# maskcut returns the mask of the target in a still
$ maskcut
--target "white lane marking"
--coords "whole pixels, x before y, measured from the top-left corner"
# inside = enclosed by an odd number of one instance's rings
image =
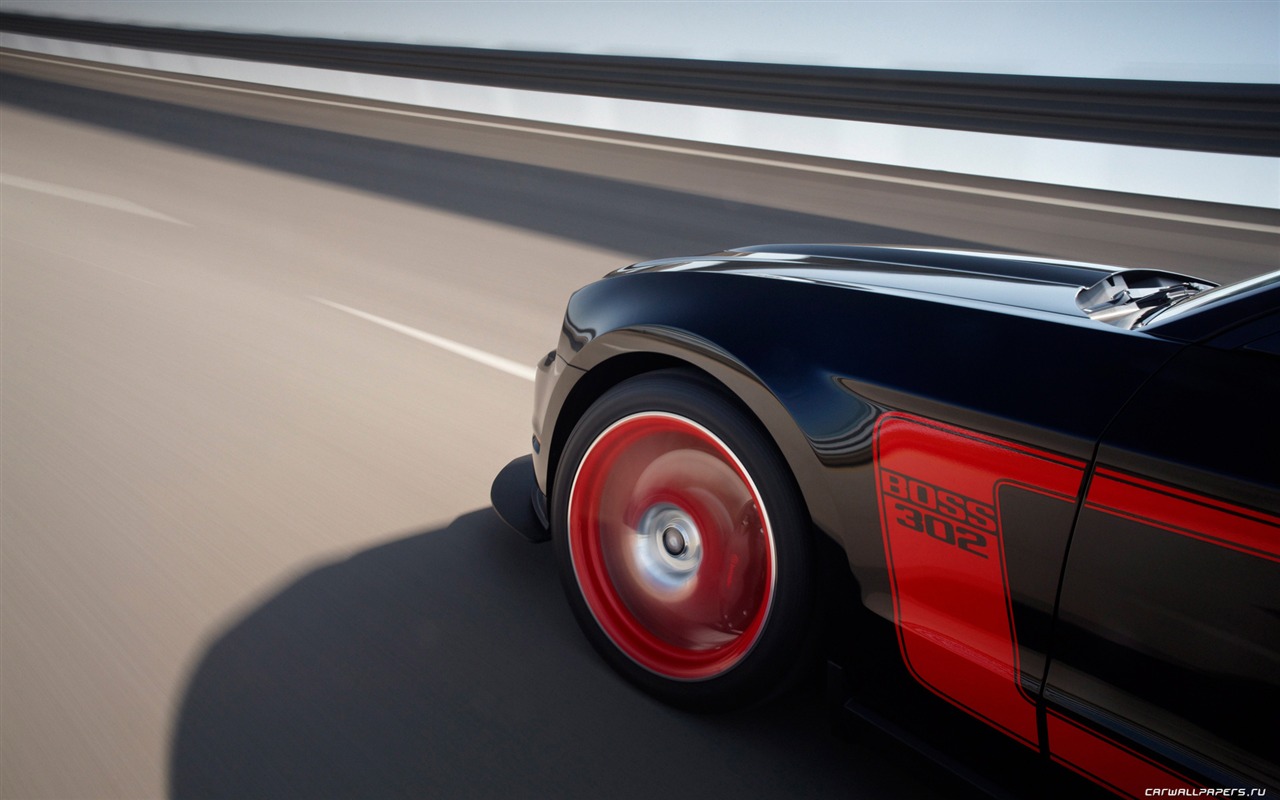
[[[530,381],[535,379],[536,370],[532,367],[500,357],[455,341],[419,330],[354,308],[319,297],[309,296],[311,300],[437,347],[514,376]]]
[[[545,129],[531,126],[471,119],[440,114],[381,107],[367,104],[298,96],[277,92],[243,88],[186,79],[172,78],[112,68],[73,63],[9,51],[4,55],[35,61],[164,82],[272,98],[490,128],[523,133],[599,143],[820,174],[1047,205],[1232,229],[1276,234],[1280,232],[1280,226],[1229,220],[1049,197],[1031,194],[957,185],[940,182],[885,175],[849,169],[816,165],[603,136]]]
[[[66,186],[0,173],[0,185],[5,185],[111,209],[176,224],[190,227],[190,223],[179,220],[159,212],[121,198]]]

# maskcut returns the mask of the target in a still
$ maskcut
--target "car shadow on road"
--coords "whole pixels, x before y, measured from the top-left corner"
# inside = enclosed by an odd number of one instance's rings
[[[170,752],[170,794],[175,797],[644,797],[894,797],[939,795],[935,785],[920,784],[908,769],[833,733],[816,691],[752,710],[717,716],[693,716],[658,704],[615,677],[582,639],[563,599],[550,546],[527,544],[488,507],[460,517],[443,528],[418,533],[307,573],[232,624],[200,657],[178,711]]]

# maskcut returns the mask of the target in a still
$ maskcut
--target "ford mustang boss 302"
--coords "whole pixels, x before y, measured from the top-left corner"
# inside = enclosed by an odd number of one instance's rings
[[[626,678],[668,703],[718,709],[768,696],[787,680],[814,640],[823,552],[843,554],[865,610],[892,623],[889,653],[917,686],[1048,760],[1122,795],[1188,794],[1214,788],[1258,796],[1280,780],[1280,271],[1224,286],[1173,273],[958,251],[835,245],[769,245],[626,266],[572,295],[557,346],[538,366],[532,460],[529,538],[552,538],[570,603],[591,644]]]

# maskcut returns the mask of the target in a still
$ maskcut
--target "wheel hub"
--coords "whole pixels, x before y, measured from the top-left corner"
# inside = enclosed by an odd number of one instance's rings
[[[687,551],[687,543],[683,533],[673,526],[667,528],[663,533],[663,545],[667,553],[674,557],[678,557]]]
[[[654,589],[672,591],[681,589],[693,579],[702,560],[702,544],[697,525],[687,511],[671,503],[658,503],[647,509],[636,525],[632,546],[639,577]]]

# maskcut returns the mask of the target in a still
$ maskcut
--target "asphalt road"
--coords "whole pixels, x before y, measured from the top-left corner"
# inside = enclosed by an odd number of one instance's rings
[[[1221,278],[1274,268],[1277,241],[1275,213],[1134,200],[1145,211],[1243,223],[1245,229],[838,176],[444,120],[413,118],[30,64],[3,57],[0,87],[0,793],[5,798],[252,796],[909,797],[952,794],[911,759],[832,733],[817,697],[722,717],[692,717],[655,704],[613,678],[581,638],[560,595],[549,548],[525,544],[489,508],[489,482],[511,458],[528,451],[531,388],[526,369],[554,345],[565,298],[574,288],[634,259],[765,241],[868,241],[1025,249],[1084,259],[1214,263],[1198,273]],[[1127,201],[1058,191],[1074,203]]]

